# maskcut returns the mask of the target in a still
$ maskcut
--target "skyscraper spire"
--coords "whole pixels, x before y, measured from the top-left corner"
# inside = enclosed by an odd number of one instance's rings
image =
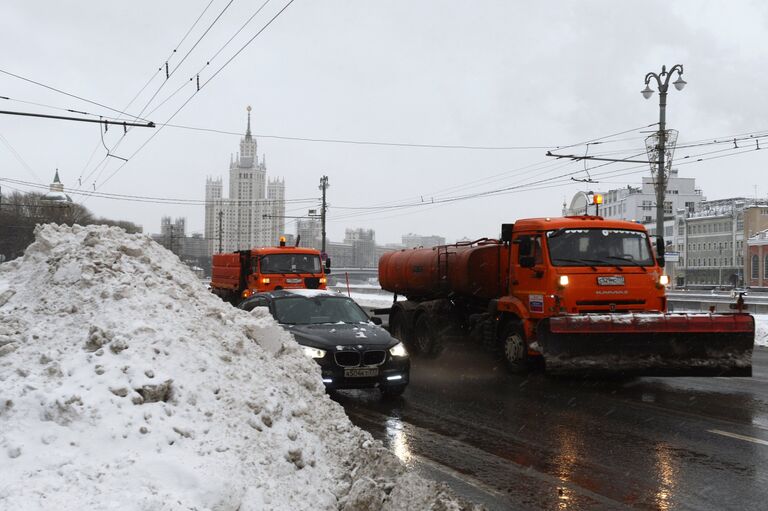
[[[246,139],[249,140],[252,138],[251,129],[251,113],[250,113],[252,109],[250,105],[248,106],[247,107],[248,117],[247,124]]]

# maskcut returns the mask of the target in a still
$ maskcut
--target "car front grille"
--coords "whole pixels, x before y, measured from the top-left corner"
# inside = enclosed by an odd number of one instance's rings
[[[351,350],[347,350],[345,351],[339,351],[334,353],[334,357],[336,364],[342,367],[374,366],[378,366],[384,363],[386,358],[386,354],[384,350],[373,350],[360,352]]]
[[[353,351],[339,351],[334,354],[334,357],[337,364],[342,367],[355,367],[360,365],[361,356],[359,352]]]
[[[372,350],[364,352],[363,357],[363,364],[367,366],[380,365],[384,362],[385,358],[385,351],[381,350]]]

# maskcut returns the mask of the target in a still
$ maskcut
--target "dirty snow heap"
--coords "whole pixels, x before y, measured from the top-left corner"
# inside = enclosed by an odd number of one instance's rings
[[[250,510],[273,509],[460,509],[466,506],[440,486],[415,476],[368,435],[351,424],[340,406],[326,397],[318,368],[270,318],[236,309],[214,297],[177,258],[144,235],[129,235],[119,228],[44,225],[36,229],[36,240],[21,258],[0,265],[0,509],[183,509]]]

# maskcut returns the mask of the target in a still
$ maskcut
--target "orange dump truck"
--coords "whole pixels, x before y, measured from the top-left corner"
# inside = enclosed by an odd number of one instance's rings
[[[533,365],[544,366],[547,372],[566,374],[618,373],[628,375],[689,376],[696,375],[751,376],[755,318],[746,313],[667,313],[665,290],[669,278],[663,272],[663,240],[658,240],[656,254],[642,224],[593,216],[574,217],[526,219],[502,226],[501,240],[481,239],[473,242],[385,253],[379,261],[379,279],[382,289],[407,297],[388,309],[391,333],[405,343],[414,354],[436,355],[444,348],[446,338],[457,335],[470,338],[501,354],[511,371],[527,370]]]
[[[326,289],[326,274],[330,272],[330,260],[326,260],[326,266],[323,267],[319,251],[314,249],[286,246],[282,238],[279,246],[259,248],[228,253],[214,254],[212,258],[212,268],[211,291],[226,301],[236,304],[254,293],[293,288]]]

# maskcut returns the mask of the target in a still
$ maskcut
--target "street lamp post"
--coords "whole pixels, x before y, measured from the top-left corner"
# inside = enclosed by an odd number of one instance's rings
[[[666,188],[665,161],[666,127],[666,101],[669,81],[673,73],[677,71],[678,77],[673,84],[678,91],[681,91],[687,83],[682,79],[683,65],[677,64],[667,71],[666,66],[662,66],[662,71],[658,74],[651,72],[645,76],[645,88],[641,92],[645,99],[649,99],[653,94],[654,91],[650,88],[649,84],[652,78],[656,80],[660,97],[659,105],[660,109],[658,163],[658,170],[656,180],[656,200],[657,204],[656,213],[656,229],[658,237],[662,237],[664,233],[664,203]]]

